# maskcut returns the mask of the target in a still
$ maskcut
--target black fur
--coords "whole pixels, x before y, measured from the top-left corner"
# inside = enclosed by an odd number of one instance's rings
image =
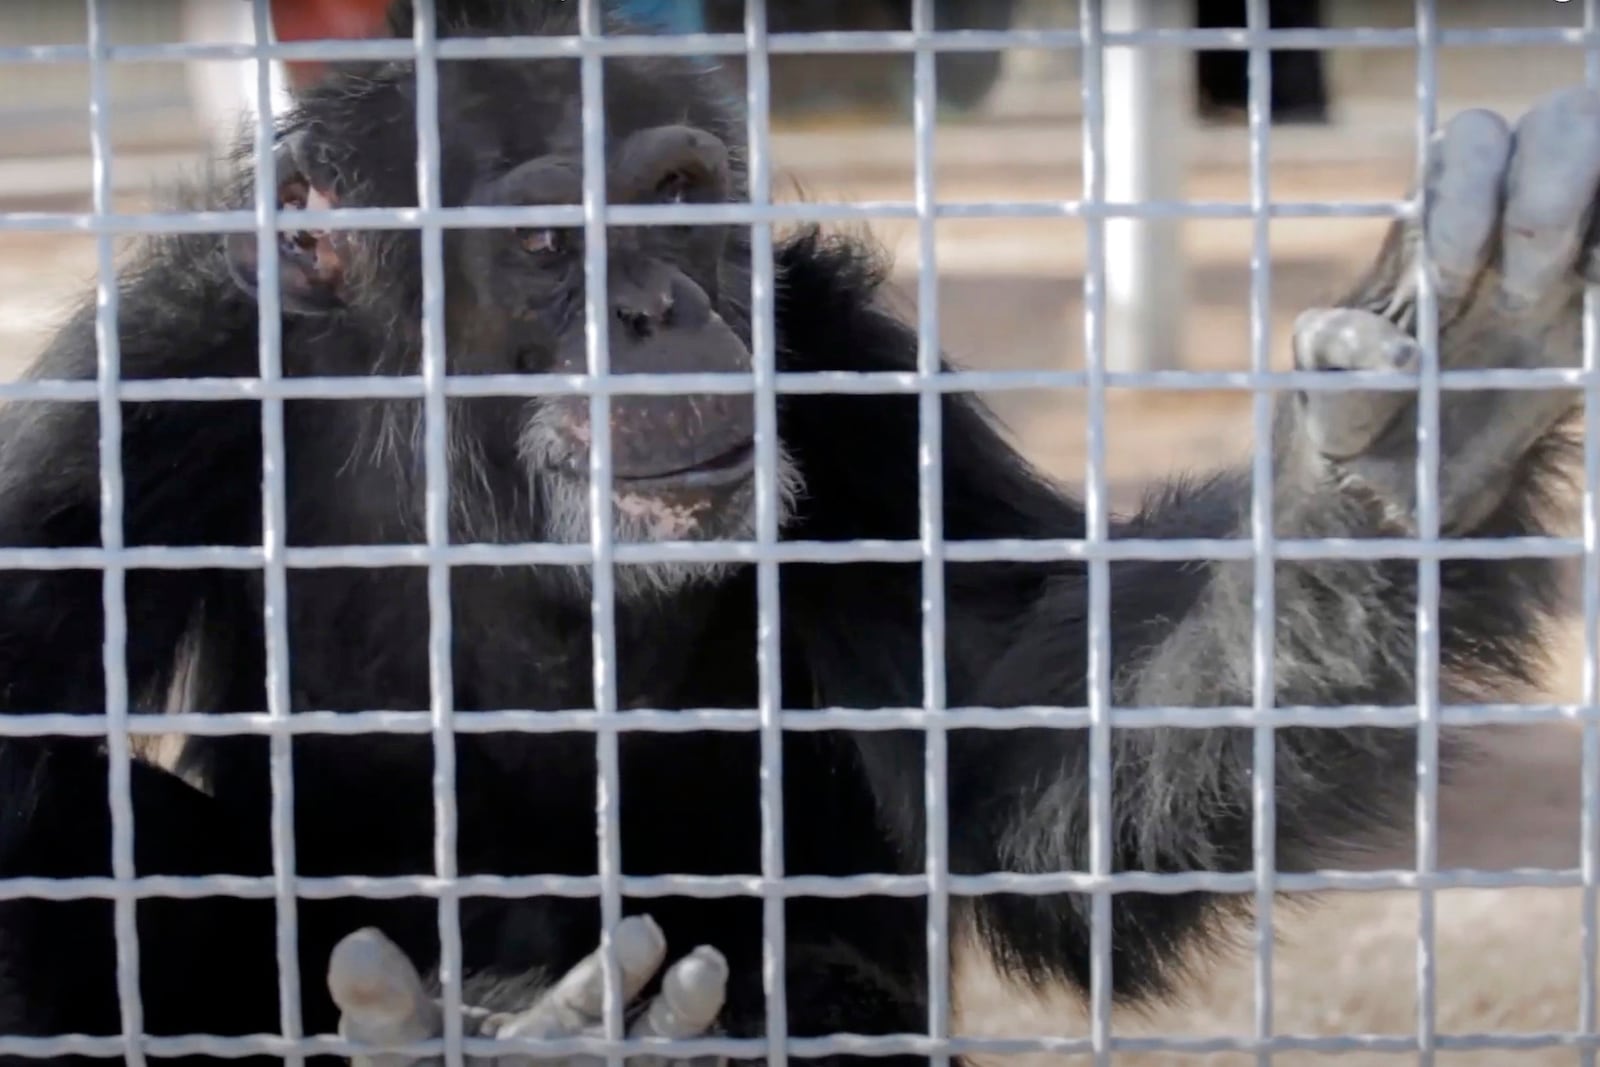
[[[1086,700],[1087,568],[1070,561],[947,566],[946,695],[954,706],[1080,705]],[[785,565],[781,574],[783,706],[903,707],[922,703],[918,564]],[[783,742],[787,874],[920,873],[924,855],[923,736],[901,732],[793,733]],[[124,405],[125,542],[130,545],[259,545],[262,461],[258,405],[246,402]],[[949,792],[952,868],[959,873],[1087,869],[1087,736],[1081,730],[951,731]],[[621,738],[623,868],[628,873],[750,874],[759,870],[758,742],[751,734],[626,735]],[[290,575],[291,692],[295,709],[426,709],[428,611],[420,570],[301,571]],[[1115,868],[1248,870],[1251,852],[1249,731],[1157,729],[1115,734]],[[458,735],[459,867],[466,875],[595,872],[593,736]],[[1112,642],[1118,698],[1211,704],[1248,702],[1249,569],[1196,563],[1125,563],[1112,567]],[[432,873],[431,739],[304,737],[294,745],[297,871],[304,876]],[[569,577],[553,570],[461,568],[453,584],[455,708],[581,708],[591,703],[590,611]],[[918,1032],[926,1028],[924,906],[918,899],[792,900],[787,910],[791,1034]],[[1280,566],[1280,699],[1286,703],[1411,701],[1412,563]],[[286,404],[291,544],[420,542],[422,467],[400,403],[313,401]],[[916,537],[916,398],[795,396],[781,400],[781,435],[805,479],[786,540]],[[202,711],[258,711],[265,707],[261,577],[250,571],[130,571],[127,663],[136,707],[162,709],[192,641],[186,701]],[[145,1029],[156,1034],[277,1031],[271,903],[183,901],[140,905]],[[257,363],[256,306],[231,280],[216,237],[150,240],[121,272],[121,347],[130,378],[254,375]],[[618,684],[623,707],[753,707],[756,691],[754,572],[743,569],[721,581],[618,603]],[[141,762],[133,778],[140,874],[271,871],[265,742],[196,739],[176,764],[192,783]],[[1305,869],[1404,821],[1411,785],[1411,731],[1286,729],[1278,737],[1279,866]],[[786,371],[913,369],[916,336],[884,303],[885,268],[866,243],[802,229],[777,251],[779,360]],[[0,905],[0,1032],[118,1032],[109,904],[23,902]],[[11,713],[101,711],[102,588],[97,571],[0,574],[0,702]],[[65,876],[109,874],[104,754],[83,741],[0,744],[0,874]],[[97,417],[93,405],[34,403],[0,409],[0,544],[80,547],[98,544]],[[460,202],[478,178],[575,136],[575,63],[443,67],[445,202]],[[975,399],[950,395],[943,404],[945,538],[1072,538],[1085,532],[1082,506],[1026,465]],[[393,373],[416,369],[417,236],[369,234],[352,271],[361,305],[348,314],[284,321],[287,373]],[[1444,566],[1443,645],[1452,686],[1502,691],[1537,671],[1541,618],[1554,601],[1544,564],[1457,562]],[[289,125],[318,133],[348,203],[410,204],[415,152],[407,71],[353,68],[305,98]],[[598,941],[593,901],[464,901],[465,958],[476,988],[561,972]],[[1002,896],[955,902],[954,917],[1013,978],[1030,985],[1088,982],[1088,899]],[[1127,1002],[1165,994],[1237,905],[1211,895],[1115,895],[1114,987]],[[490,401],[457,403],[457,538],[522,541],[540,500],[493,429],[509,409]],[[712,943],[733,967],[725,1029],[746,1036],[763,1028],[760,903],[751,899],[628,901],[658,918],[676,952]],[[438,951],[432,900],[300,902],[304,1022],[327,1033],[337,1020],[321,980],[331,945],[358,926],[379,925],[425,966]],[[716,84],[674,61],[607,61],[608,115],[627,128],[687,119],[739,146],[743,124]],[[1230,536],[1247,528],[1249,480],[1231,474],[1163,487],[1114,537]],[[1369,506],[1309,478],[1279,506],[1285,535],[1376,531]],[[542,33],[567,26],[569,3],[440,3],[442,32]],[[32,376],[87,379],[96,373],[92,309],[85,307],[51,344]],[[1537,532],[1551,444],[1485,532]],[[724,285],[719,310],[747,336],[743,286]],[[249,202],[245,173],[234,186],[204,193],[219,203]],[[744,244],[733,242],[725,267],[739,281]]]

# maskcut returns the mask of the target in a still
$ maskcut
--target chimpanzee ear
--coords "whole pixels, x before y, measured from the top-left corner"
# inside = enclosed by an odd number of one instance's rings
[[[307,229],[296,231],[280,231],[278,238],[278,282],[281,307],[285,313],[305,315],[324,314],[344,307],[345,255],[350,246],[351,234],[341,232]],[[279,213],[307,210],[327,210],[337,204],[334,196],[311,183],[299,161],[299,138],[291,136],[280,143],[275,152]],[[237,284],[252,296],[258,296],[261,286],[258,238],[256,232],[230,233],[225,243],[229,271]]]
[[[332,244],[326,234],[316,237],[303,232],[284,234],[279,241],[278,278],[281,308],[286,314],[307,315],[326,314],[344,307],[342,290],[343,274],[342,265],[335,256],[319,254],[318,249]],[[227,259],[232,278],[251,296],[259,296],[260,283],[257,235],[253,232],[229,234],[227,240]]]

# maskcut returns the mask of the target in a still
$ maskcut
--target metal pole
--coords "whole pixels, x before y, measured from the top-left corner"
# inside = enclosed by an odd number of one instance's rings
[[[1191,54],[1178,49],[1155,47],[1112,47],[1104,55],[1105,194],[1110,203],[1138,203],[1179,200],[1186,156],[1190,85],[1183,75]],[[1178,365],[1186,300],[1186,280],[1176,220],[1116,218],[1105,224],[1106,344],[1107,369],[1114,372],[1172,369]],[[1186,6],[1158,0],[1104,0],[1104,29],[1114,32],[1178,26]]]

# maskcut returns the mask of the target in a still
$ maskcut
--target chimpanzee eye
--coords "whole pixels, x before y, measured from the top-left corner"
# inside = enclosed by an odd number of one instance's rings
[[[514,232],[523,249],[531,254],[548,254],[560,251],[563,247],[562,236],[558,230],[551,228],[518,228]]]

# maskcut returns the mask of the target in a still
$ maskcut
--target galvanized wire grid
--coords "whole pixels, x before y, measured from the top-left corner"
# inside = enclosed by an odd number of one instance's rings
[[[112,877],[0,880],[0,900],[114,898],[123,1032],[118,1038],[0,1038],[0,1054],[145,1056],[350,1053],[345,1042],[302,1034],[294,907],[298,898],[438,896],[447,1033],[417,1050],[459,1059],[490,1044],[462,1037],[459,896],[599,896],[607,931],[617,922],[623,896],[763,897],[769,1032],[764,1039],[681,1042],[684,1052],[785,1059],[851,1051],[864,1054],[1085,1053],[1106,1064],[1114,1051],[1252,1051],[1263,1064],[1283,1050],[1414,1052],[1425,1063],[1441,1050],[1575,1046],[1590,1066],[1600,1045],[1594,910],[1600,895],[1600,707],[1600,347],[1591,292],[1582,370],[1442,372],[1437,365],[1436,311],[1427,271],[1419,271],[1419,337],[1425,348],[1419,442],[1419,539],[1280,541],[1271,527],[1270,394],[1284,388],[1413,388],[1405,375],[1317,376],[1268,372],[1271,218],[1409,216],[1416,202],[1273,202],[1268,185],[1270,48],[1417,48],[1418,159],[1435,126],[1439,46],[1583,45],[1589,83],[1600,84],[1600,0],[1586,0],[1582,30],[1441,30],[1432,0],[1416,0],[1414,30],[1266,30],[1266,0],[1250,0],[1247,30],[1106,32],[1099,0],[1080,0],[1078,30],[934,31],[932,0],[915,0],[911,32],[767,35],[764,2],[750,0],[743,35],[601,37],[599,0],[581,0],[578,37],[438,41],[431,3],[421,2],[413,40],[268,44],[266,3],[254,0],[257,45],[110,45],[105,33],[106,0],[87,0],[91,25],[85,46],[0,47],[0,63],[90,63],[94,201],[92,213],[0,213],[0,229],[94,233],[99,257],[96,381],[5,383],[0,397],[97,401],[101,420],[102,549],[0,550],[0,567],[104,569],[106,714],[0,718],[0,736],[107,736],[111,753]],[[106,71],[112,62],[199,59],[326,59],[352,57],[418,60],[418,208],[300,212],[286,225],[275,210],[270,122],[257,123],[255,211],[120,215],[113,210]],[[447,397],[589,392],[593,422],[603,426],[613,393],[756,392],[758,537],[753,544],[612,545],[610,441],[603,433],[591,445],[590,545],[449,546],[444,413]],[[113,236],[129,232],[256,232],[262,277],[276,274],[278,229],[333,226],[422,229],[425,327],[421,375],[410,378],[282,378],[277,287],[262,287],[259,378],[120,382]],[[937,219],[1072,216],[1086,221],[1085,371],[938,373]],[[939,203],[933,181],[936,52],[996,48],[1082,49],[1085,194],[1080,201]],[[1103,50],[1113,46],[1249,49],[1251,177],[1248,203],[1107,203],[1105,194]],[[1248,218],[1253,222],[1250,371],[1113,373],[1105,368],[1105,220],[1127,218]],[[1581,537],[1440,544],[1437,518],[1438,392],[1458,388],[1546,388],[1561,383],[1585,389],[1585,512]],[[1256,442],[1250,540],[1109,541],[1104,465],[1107,388],[1252,389]],[[922,240],[916,373],[785,375],[775,370],[773,226],[787,221],[914,217]],[[1086,538],[942,544],[939,397],[946,391],[1084,387],[1089,396]],[[753,375],[607,375],[605,225],[743,222],[753,230]],[[595,175],[604,174],[603,56],[747,53],[751,198],[746,205],[609,208]],[[916,184],[912,203],[774,205],[771,200],[769,55],[785,52],[914,52]],[[445,209],[440,205],[437,58],[575,56],[582,60],[585,197],[576,208]],[[1584,894],[1580,1020],[1572,1032],[1440,1035],[1435,1031],[1432,891],[1441,887],[1581,886]],[[584,225],[589,367],[585,375],[448,379],[444,371],[442,231],[446,226]],[[918,470],[923,509],[917,540],[838,545],[776,542],[776,391],[919,394],[922,431]],[[1577,870],[1439,871],[1436,864],[1438,729],[1443,724],[1558,720],[1583,722],[1583,854]],[[1416,706],[1273,709],[1273,566],[1275,559],[1416,558],[1420,569]],[[617,710],[611,565],[664,559],[749,561],[758,567],[760,695],[756,709]],[[949,560],[1085,559],[1090,571],[1089,701],[1085,708],[946,708],[943,566]],[[1252,559],[1255,568],[1253,698],[1248,706],[1203,709],[1110,707],[1109,564],[1118,559]],[[781,710],[777,566],[786,561],[920,560],[923,570],[924,701],[920,708]],[[136,549],[121,546],[120,401],[142,399],[240,399],[264,403],[264,540],[259,549]],[[1414,1037],[1277,1035],[1272,1022],[1272,896],[1286,890],[1416,888],[1423,898],[1417,945],[1418,1018]],[[1572,705],[1445,705],[1437,693],[1440,559],[1581,556],[1585,570],[1583,701]],[[448,572],[456,564],[594,563],[595,709],[452,714]],[[1252,873],[1111,874],[1109,846],[1111,729],[1251,725],[1255,732],[1255,861]],[[427,543],[423,546],[293,549],[286,546],[282,401],[295,397],[423,397]],[[780,741],[784,730],[926,730],[927,871],[918,876],[784,877]],[[1280,726],[1421,723],[1413,871],[1274,873],[1273,731]],[[1041,725],[1088,728],[1092,744],[1090,871],[956,876],[948,872],[945,730]],[[1110,911],[1113,892],[1182,893],[1198,889],[1255,894],[1256,1016],[1249,1037],[1115,1039],[1110,1020]],[[600,866],[597,876],[461,877],[456,873],[453,732],[592,730],[598,743]],[[1092,1025],[1088,1037],[995,1040],[950,1036],[948,894],[1090,892],[1093,896]],[[421,565],[429,568],[431,711],[289,712],[286,610],[287,568]],[[128,567],[265,569],[269,674],[264,715],[133,714],[127,692],[123,579]],[[295,874],[289,741],[295,734],[430,733],[435,741],[436,872],[432,877],[300,878]],[[760,875],[623,877],[617,828],[619,732],[755,731],[760,734],[762,839]],[[784,1002],[783,902],[791,897],[867,895],[928,896],[929,1018],[925,1036],[789,1038]],[[274,874],[270,877],[132,877],[131,736],[156,733],[268,735],[272,745]],[[238,1039],[143,1036],[133,906],[141,898],[224,895],[275,899],[283,1032]],[[606,1035],[551,1047],[603,1054],[611,1064],[647,1046],[623,1039],[618,967],[607,951]]]

